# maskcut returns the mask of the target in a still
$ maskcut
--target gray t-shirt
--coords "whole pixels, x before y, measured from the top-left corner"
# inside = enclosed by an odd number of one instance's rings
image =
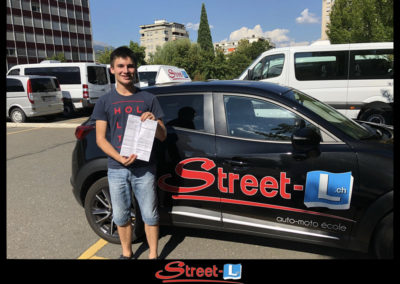
[[[103,120],[108,122],[108,130],[110,134],[110,143],[119,153],[121,149],[126,124],[129,114],[140,116],[145,112],[149,111],[153,113],[157,120],[162,118],[164,114],[156,97],[152,93],[136,88],[136,92],[128,96],[122,96],[114,89],[99,98],[95,105],[91,118],[95,120]],[[155,163],[154,146],[149,162],[138,160],[136,160],[129,168],[154,165]],[[108,168],[118,169],[127,168],[112,158],[108,156]]]

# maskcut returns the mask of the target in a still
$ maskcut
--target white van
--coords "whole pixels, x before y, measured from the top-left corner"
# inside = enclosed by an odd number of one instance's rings
[[[158,85],[182,82],[191,82],[191,79],[185,70],[181,68],[175,66],[161,65],[141,65],[138,69],[138,74],[140,82],[140,87],[150,86],[154,85]]]
[[[37,64],[26,64],[13,66],[7,73],[7,75],[36,75],[53,76],[58,78],[64,98],[64,113],[72,113],[73,111],[85,108],[92,108],[96,102],[98,98],[106,93],[111,89],[109,76],[107,70],[107,66],[104,64],[92,63],[74,62],[62,63],[58,61],[48,61],[43,61]]]
[[[20,123],[25,122],[27,118],[40,116],[49,117],[63,112],[63,99],[61,90],[57,78],[48,76],[42,76],[31,75],[27,76],[7,76],[6,81],[6,90],[7,94],[6,105],[6,117],[11,119],[12,122]]]
[[[393,63],[394,59],[392,42],[377,43],[333,44],[325,44],[317,43],[307,46],[297,46],[271,49],[263,53],[239,76],[238,80],[256,80],[272,82],[292,87],[304,92],[332,106],[350,118],[388,124],[392,124],[393,106],[394,95],[393,90]]]

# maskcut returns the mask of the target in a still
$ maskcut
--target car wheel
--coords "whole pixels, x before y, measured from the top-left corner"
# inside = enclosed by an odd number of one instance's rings
[[[393,213],[390,214],[383,218],[376,228],[374,236],[373,244],[374,252],[377,257],[381,259],[393,258]]]
[[[116,224],[113,222],[112,207],[107,177],[103,177],[94,183],[89,189],[85,199],[85,213],[89,224],[96,234],[110,243],[119,244],[120,242]],[[134,201],[131,209],[132,231],[132,241],[136,240],[143,235],[143,223],[140,216],[137,204],[132,195]]]
[[[361,115],[360,120],[370,122],[381,124],[390,124],[390,118],[387,112],[383,111],[384,110],[372,109],[368,109]]]
[[[10,116],[11,121],[12,121],[16,123],[22,123],[26,121],[26,116],[24,112],[19,108],[15,108],[11,111]]]

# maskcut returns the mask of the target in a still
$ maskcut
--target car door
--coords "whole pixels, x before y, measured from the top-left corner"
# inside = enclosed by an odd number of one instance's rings
[[[332,195],[331,189],[341,182],[335,184],[337,176],[348,175],[342,178],[349,181],[349,185],[337,186],[337,192],[347,193],[351,197],[352,187],[357,188],[359,183],[356,157],[351,148],[293,109],[268,99],[248,95],[215,93],[216,115],[216,138],[218,181],[218,186],[221,196],[221,208],[224,227],[235,230],[278,236],[283,238],[333,242],[341,241],[347,238],[353,225],[354,209],[350,206],[347,210],[334,203],[340,197]],[[305,154],[294,151],[291,139],[292,134],[299,128],[314,129],[322,138],[318,149]]]
[[[163,120],[167,128],[167,139],[157,146],[159,203],[161,208],[171,214],[162,214],[170,216],[173,223],[188,223],[212,226],[220,226],[221,220],[219,194],[214,183],[214,177],[216,170],[214,161],[215,155],[215,136],[212,106],[212,93],[177,93],[179,94],[158,95],[158,99],[165,115]]]

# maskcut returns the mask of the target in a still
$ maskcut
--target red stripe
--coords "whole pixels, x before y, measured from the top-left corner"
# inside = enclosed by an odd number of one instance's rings
[[[140,103],[138,102],[144,103],[144,101],[139,101],[130,100],[126,101],[118,101],[111,104],[115,104],[124,103],[131,102]]]
[[[263,203],[253,202],[241,200],[235,200],[223,198],[218,198],[205,196],[183,195],[174,195],[172,199],[187,200],[196,200],[214,202],[218,202],[230,204],[236,204],[249,206],[267,208],[281,210],[286,211],[303,213],[307,214],[323,216],[332,218],[339,219],[351,222],[356,222],[353,220],[342,217],[323,213],[312,211],[295,208],[269,204]]]

